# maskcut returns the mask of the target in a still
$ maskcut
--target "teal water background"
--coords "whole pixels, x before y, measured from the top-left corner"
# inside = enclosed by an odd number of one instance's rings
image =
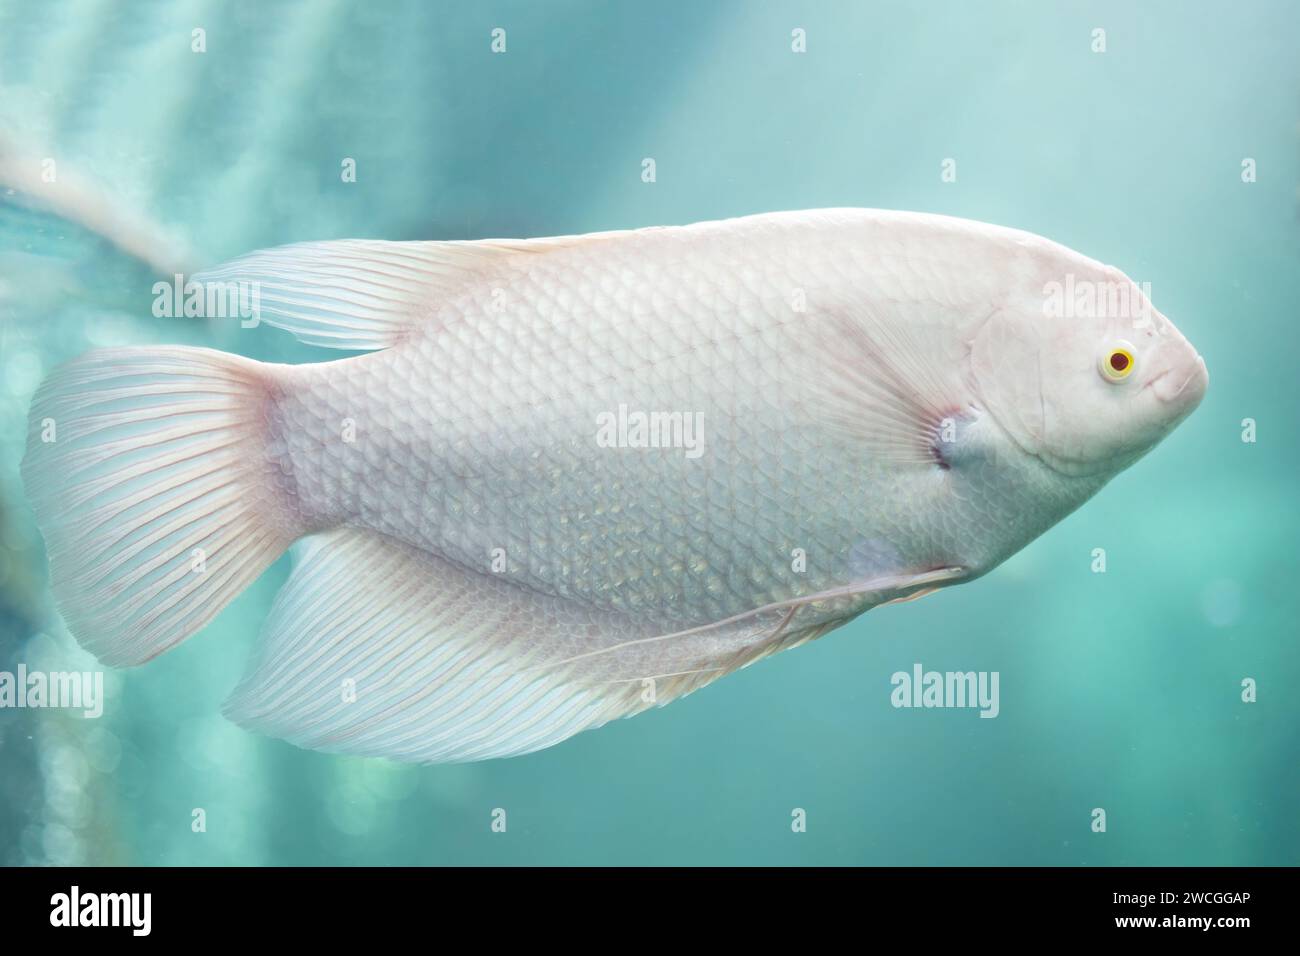
[[[1300,388],[1300,5],[1282,0],[1115,3],[826,2],[130,4],[0,2],[0,164],[55,158],[61,176],[91,184],[178,259],[202,265],[270,244],[345,237],[421,239],[548,235],[701,220],[780,209],[853,205],[943,212],[1036,231],[1119,267],[1140,282],[1206,358],[1211,384],[1204,405],[1164,443],[1079,511],[983,580],[909,604],[875,610],[815,644],[763,662],[668,707],[519,759],[427,768],[311,753],[242,731],[219,716],[288,566],[283,559],[195,639],[142,668],[106,674],[108,701],[99,721],[60,711],[0,710],[0,863],[181,864],[1292,864],[1300,862],[1300,654],[1297,643],[1297,416]],[[153,273],[88,230],[31,207],[0,185],[0,669],[93,667],[62,627],[47,593],[42,545],[18,478],[30,395],[48,368],[93,346],[185,342],[293,363],[335,359],[272,329],[151,316]],[[984,721],[973,711],[893,709],[889,676],[918,662],[931,669],[999,671],[1001,716]],[[357,182],[341,182],[342,158],[357,160]],[[1243,678],[1258,681],[1258,702],[1241,701]],[[207,53],[191,52],[193,28],[206,29]],[[507,832],[491,832],[493,809],[507,810]],[[791,52],[793,29],[806,30],[807,53]],[[1106,833],[1091,832],[1094,807],[1107,811]],[[957,160],[957,182],[940,181],[944,159]],[[506,53],[489,49],[495,27],[506,29]],[[655,158],[657,182],[641,181],[643,158]],[[1255,159],[1258,181],[1242,182],[1242,159]],[[1107,573],[1091,571],[1097,547],[1107,549]],[[1092,52],[1094,28],[1106,30],[1106,52]],[[1257,442],[1242,442],[1245,418],[1257,422]],[[807,832],[792,831],[794,808],[806,811]],[[206,832],[192,831],[194,809],[205,810]]]

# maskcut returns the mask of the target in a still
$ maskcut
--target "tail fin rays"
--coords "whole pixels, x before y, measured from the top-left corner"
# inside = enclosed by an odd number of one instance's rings
[[[263,455],[265,411],[274,370],[257,362],[210,350],[177,347],[161,349],[109,349],[92,352],[55,371],[39,389],[33,401],[22,477],[46,541],[55,598],[73,634],[106,665],[126,665],[146,662],[199,630],[288,547],[300,531]]]

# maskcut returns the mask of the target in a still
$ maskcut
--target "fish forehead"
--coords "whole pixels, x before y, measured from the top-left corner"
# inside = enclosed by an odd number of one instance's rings
[[[807,342],[821,296],[951,321],[957,330],[998,294],[986,264],[1014,256],[1013,239],[922,221],[901,240],[860,217],[828,214],[622,234],[610,243],[585,242],[493,274],[448,303],[420,334],[384,352],[298,371],[304,384],[282,405],[279,427],[303,501],[334,520],[344,517],[479,569],[502,553],[509,574],[542,589],[617,606],[671,609],[686,621],[714,617],[918,561],[956,545],[944,489],[929,479],[871,469],[814,423],[807,381],[823,372]],[[679,415],[678,438],[695,428],[703,450],[693,459],[684,448],[628,447],[628,415]],[[598,442],[600,415],[620,416],[624,430],[613,448]],[[808,572],[791,573],[794,552],[817,555]],[[998,247],[973,260],[969,249],[991,243]],[[352,442],[338,438],[344,422],[355,425]],[[792,304],[803,291],[805,312]]]

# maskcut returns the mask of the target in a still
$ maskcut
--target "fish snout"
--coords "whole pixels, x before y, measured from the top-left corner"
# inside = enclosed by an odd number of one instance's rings
[[[1208,385],[1208,372],[1203,358],[1187,345],[1185,350],[1172,365],[1155,375],[1147,385],[1161,402],[1174,406],[1179,413],[1185,414],[1195,408],[1203,398]]]

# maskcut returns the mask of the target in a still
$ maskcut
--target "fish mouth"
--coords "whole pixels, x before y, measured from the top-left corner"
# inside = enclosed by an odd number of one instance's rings
[[[1208,385],[1208,372],[1203,358],[1196,354],[1190,368],[1184,365],[1164,370],[1146,384],[1143,389],[1150,389],[1157,399],[1168,404],[1175,404],[1189,411],[1197,405],[1203,397]]]

